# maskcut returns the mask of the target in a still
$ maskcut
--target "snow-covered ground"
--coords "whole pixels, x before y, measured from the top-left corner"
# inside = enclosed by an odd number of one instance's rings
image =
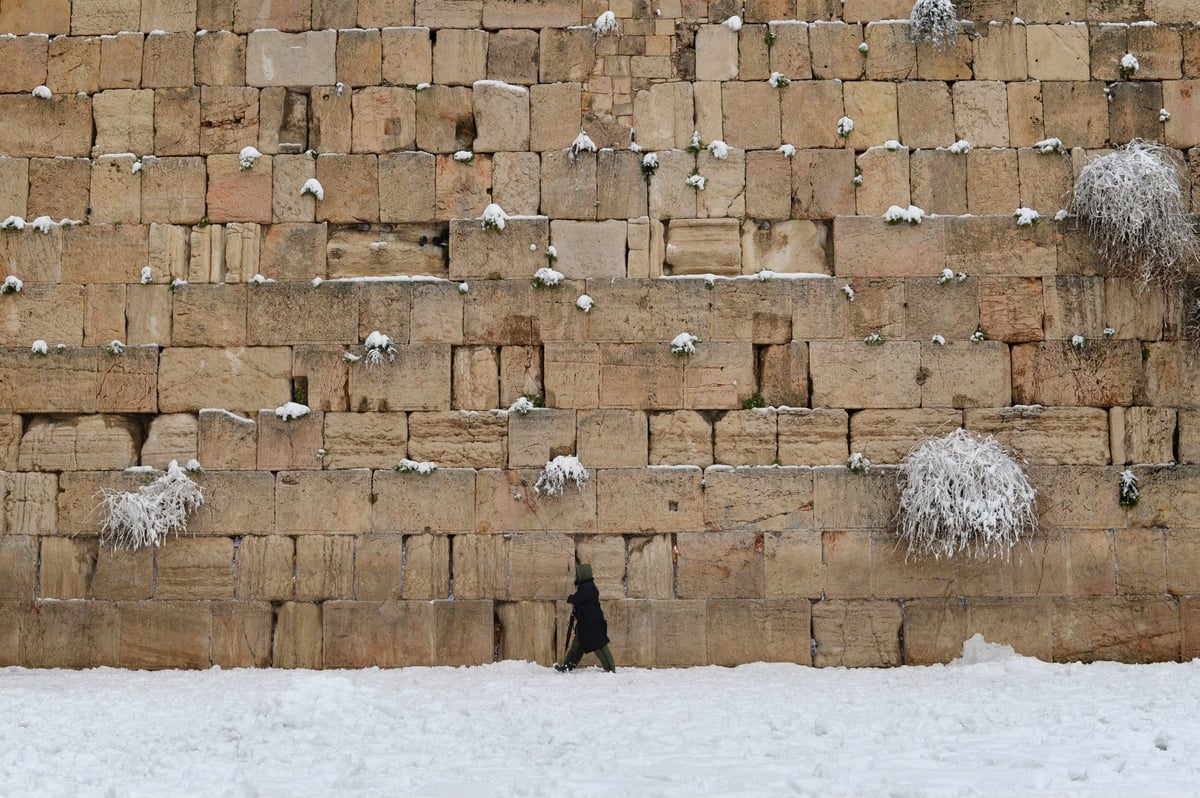
[[[316,672],[268,670],[139,672],[0,669],[0,796],[568,796],[905,796],[1190,796],[1200,791],[1200,662],[1152,665],[1049,665],[977,641],[959,662],[946,666],[867,670],[817,669],[781,664],[681,670],[621,670],[613,676],[593,668],[562,675],[535,665],[511,662],[469,669],[434,668]]]

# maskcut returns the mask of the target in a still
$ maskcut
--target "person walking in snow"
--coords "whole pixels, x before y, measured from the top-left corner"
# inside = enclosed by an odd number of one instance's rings
[[[594,652],[605,671],[615,672],[615,664],[608,644],[607,625],[599,599],[599,592],[593,580],[592,565],[584,563],[576,565],[575,578],[576,591],[566,600],[572,605],[572,613],[576,628],[575,636],[571,643],[564,663],[554,666],[559,672],[572,671],[578,665],[584,654]]]

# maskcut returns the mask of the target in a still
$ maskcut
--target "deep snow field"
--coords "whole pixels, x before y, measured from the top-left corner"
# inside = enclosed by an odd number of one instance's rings
[[[866,670],[816,669],[780,663],[678,670],[620,670],[614,676],[591,667],[568,675],[527,663],[507,662],[482,667],[349,671],[230,670],[145,672],[0,669],[0,796],[189,796],[601,796],[605,798],[669,796],[839,796],[903,798],[965,796],[1192,796],[1200,794],[1200,662],[1135,666],[1108,663],[1049,665],[973,638],[950,666]]]

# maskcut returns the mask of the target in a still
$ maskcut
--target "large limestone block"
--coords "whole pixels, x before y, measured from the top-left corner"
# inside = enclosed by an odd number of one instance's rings
[[[566,27],[579,24],[581,16],[581,3],[577,0],[483,0],[482,23],[485,28],[525,28]]]
[[[90,184],[92,212],[88,221],[99,223],[138,223],[141,218],[141,176],[132,171],[136,158],[131,155],[116,156],[106,156],[96,159],[93,165]]]
[[[0,551],[3,555],[0,561],[0,599],[29,601],[35,598],[37,592],[38,568],[38,540],[32,536],[13,534],[0,538]]]
[[[450,597],[450,538],[441,535],[421,534],[404,536],[404,541],[402,597],[406,599],[434,599]]]
[[[371,502],[371,472],[365,468],[325,472],[311,471],[280,471],[276,478],[277,518],[278,532],[286,534],[358,534],[369,530],[373,506]]]
[[[507,591],[507,541],[500,535],[459,535],[454,538],[453,564],[455,597],[471,599],[504,596]]]
[[[740,217],[745,214],[746,164],[746,152],[739,150],[730,149],[725,157],[718,158],[708,151],[701,151],[697,157],[697,171],[706,178],[705,189],[696,193],[698,216],[711,218]]]
[[[372,86],[381,83],[382,49],[382,39],[380,31],[361,29],[354,30],[346,29],[339,31],[336,56],[337,77],[345,84],[353,86]]]
[[[438,221],[456,218],[474,218],[481,217],[487,205],[491,204],[490,191],[492,180],[492,159],[484,156],[477,156],[468,161],[460,161],[447,155],[438,156],[435,166],[435,216]]]
[[[708,531],[731,532],[785,532],[812,528],[813,514],[812,472],[806,468],[761,467],[717,468],[705,469],[704,526]]]
[[[855,209],[855,187],[853,181],[855,164],[854,153],[851,149],[825,150],[799,150],[792,158],[792,216],[799,218],[825,218],[852,215]]]
[[[1126,463],[1165,463],[1174,461],[1174,441],[1177,412],[1175,408],[1135,407],[1122,408],[1116,407],[1109,410],[1109,427],[1112,455],[1111,460],[1114,465]]]
[[[414,86],[432,82],[432,45],[429,28],[421,27],[386,27],[381,31],[382,47],[382,79],[390,84]]]
[[[550,265],[567,277],[574,279],[617,277],[625,277],[626,222],[622,220],[612,220],[596,222],[561,220],[550,221],[550,241],[557,253],[557,259]]]
[[[649,214],[652,219],[686,219],[695,218],[697,211],[697,190],[685,182],[695,172],[695,155],[682,149],[658,152],[659,164],[650,180],[648,198]]]
[[[324,413],[324,448],[326,453],[320,462],[324,469],[360,468],[387,468],[393,466],[407,455],[407,419],[403,413]]]
[[[19,451],[23,430],[23,420],[20,415],[4,409],[0,414],[0,472],[17,470]],[[0,522],[0,529],[2,529],[2,522]],[[0,512],[0,518],[4,515]]]
[[[143,225],[85,225],[66,229],[63,234],[62,277],[64,283],[132,283],[145,264],[148,252],[148,228]]]
[[[222,409],[203,409],[198,413],[197,443],[199,460],[206,470],[253,470],[257,465],[257,426],[255,421]]]
[[[379,159],[379,186],[380,220],[384,222],[427,222],[435,217],[435,203],[434,180],[436,159],[432,154],[421,152],[397,152],[381,155]]]
[[[1017,153],[1011,149],[988,149],[978,148],[970,151],[967,155],[967,194],[968,212],[974,214],[992,214],[1010,217],[1012,212],[1019,204],[1018,160]],[[1009,227],[1015,227],[1008,218]]]
[[[979,327],[979,281],[970,278],[946,282],[929,278],[910,278],[904,281],[904,314],[903,333],[907,339],[929,341],[937,334],[949,341],[961,341],[969,339]],[[872,320],[869,314],[865,320]],[[859,307],[856,301],[855,310]]]
[[[1200,474],[1195,467],[1159,467],[1137,472],[1145,498],[1129,511],[1129,525],[1139,527],[1187,527],[1195,513],[1200,492]]]
[[[761,598],[764,594],[764,551],[763,532],[692,532],[677,535],[679,598]]]
[[[402,597],[404,578],[404,536],[391,534],[372,534],[359,537],[356,542],[353,557],[354,573],[353,596],[361,600],[396,600]]]
[[[839,147],[841,141],[837,133],[837,123],[839,118],[845,115],[842,82],[838,80],[825,80],[803,81],[795,80],[781,90],[781,123],[782,141],[799,149]]]
[[[495,620],[494,605],[491,600],[479,601],[434,601],[435,635],[434,662],[451,666],[472,666],[492,662],[494,657],[495,637]]]
[[[870,147],[856,158],[856,169],[863,182],[855,188],[857,214],[863,215],[883,215],[893,204],[904,208],[911,204],[910,185],[909,152],[907,147],[893,148],[877,146]]]
[[[784,220],[791,214],[791,164],[788,157],[777,151],[754,151],[745,154],[745,213],[754,219]],[[760,230],[769,235],[770,225],[757,225],[749,218],[743,225],[743,249],[744,267],[749,273],[765,267],[753,264],[762,257],[756,250],[748,250],[746,244],[747,231]],[[800,268],[795,270],[802,271],[806,269]]]
[[[561,408],[595,409],[599,406],[600,349],[597,344],[547,343],[544,347],[544,358],[546,401],[549,406]]]
[[[0,530],[6,530],[12,534],[44,535],[63,534],[58,527],[58,514],[57,503],[60,478],[53,474],[24,472],[8,474],[0,485],[4,493],[0,524]]]
[[[500,659],[529,661],[548,666],[557,661],[557,648],[555,638],[554,604],[550,602],[530,601],[497,603],[496,612],[501,630]]]
[[[189,414],[162,414],[151,420],[146,437],[141,449],[141,464],[163,469],[173,460],[183,465],[196,458],[198,447],[197,441],[198,429],[197,415]]]
[[[706,664],[708,659],[706,629],[706,602],[702,600],[649,601],[653,638],[653,667],[685,667]]]
[[[1086,343],[1081,347],[1074,347],[1066,341],[1023,344],[1012,347],[1012,403],[1069,406],[1106,407],[1133,404],[1135,385],[1143,367],[1136,343],[1131,341],[1095,341]],[[1146,374],[1152,374],[1153,353],[1147,362]]]
[[[5,350],[0,352],[0,405],[13,412],[32,413],[56,412],[63,413],[91,413],[97,411],[97,394],[99,387],[97,351],[91,348],[69,348],[46,357],[21,350]]]
[[[0,31],[18,35],[29,33],[66,34],[70,32],[72,9],[70,0],[52,0],[33,6],[22,3],[7,4],[0,12]]]
[[[781,406],[797,406],[802,407],[808,403],[809,390],[808,375],[808,344],[801,341],[786,344],[765,346],[760,351],[758,360],[759,376],[758,388],[768,405]]]
[[[474,531],[475,492],[476,476],[474,470],[439,467],[436,471],[426,475],[415,472],[374,471],[373,491],[377,499],[372,506],[371,530],[380,532],[453,533]]]
[[[1200,122],[1197,122],[1197,111],[1200,107],[1200,79],[1163,81],[1163,102],[1171,113],[1171,117],[1165,124],[1165,144],[1174,147],[1193,147],[1200,144]]]
[[[496,153],[493,157],[493,200],[510,213],[522,215],[537,215],[540,201],[540,159],[536,152],[520,152],[518,153]],[[640,166],[637,174],[640,180]],[[643,188],[643,208],[645,192]]]
[[[946,220],[945,233],[946,267],[969,275],[1020,276],[1051,276],[1057,269],[1057,253],[1054,227],[1049,225],[1035,225],[1025,228],[1018,227],[1012,222],[1011,211],[1005,211],[1003,217],[980,217],[968,216]],[[977,151],[973,150],[968,158]]]
[[[953,93],[955,113],[955,134],[957,138],[969,141],[974,147],[1005,147],[1009,145],[1008,127],[1007,86],[1001,81],[961,81],[954,84]]]
[[[278,417],[273,409],[263,409],[258,412],[258,449],[257,466],[260,470],[273,471],[311,469],[316,470],[322,467],[320,451],[323,447],[323,412],[311,412],[298,419]]]
[[[604,408],[593,410],[581,411],[576,414],[577,426],[578,455],[583,462],[594,468],[637,468],[647,466],[648,436],[648,420],[644,411],[621,409]],[[510,460],[512,447],[512,433],[510,424]]]
[[[862,55],[858,48],[864,40],[862,26],[857,24],[846,24],[840,21],[827,21],[823,19],[809,26],[809,38],[812,54],[812,65],[813,77],[819,79],[839,78],[849,80],[856,80],[861,76],[864,67]]]
[[[865,55],[864,77],[870,80],[906,80],[917,76],[917,52],[911,37],[910,27],[900,14],[894,19],[874,20],[878,13],[871,3],[871,9],[868,13],[871,19],[865,21],[864,41],[868,48]]]
[[[379,176],[376,156],[371,154],[341,155],[335,154],[322,154],[317,158],[316,175],[324,190],[324,198],[316,203],[317,220],[348,224],[378,221],[379,213],[378,193],[379,189]]]
[[[213,222],[252,222],[269,224],[272,220],[272,158],[268,156],[257,159],[251,169],[242,169],[240,156],[228,155],[209,155],[207,165],[208,179],[206,200],[209,220]]]
[[[662,343],[649,344],[601,344],[599,354],[599,406],[608,407],[655,409],[669,409],[684,406],[685,396],[685,358],[671,353],[669,345]],[[547,372],[549,390],[549,368]]]
[[[684,367],[684,406],[693,409],[735,409],[751,398],[754,391],[755,357],[753,345],[749,342],[714,342],[706,345],[701,343],[695,354],[686,357]]]
[[[278,607],[272,646],[272,663],[276,668],[321,668],[323,660],[323,616],[321,604],[288,602]]]
[[[1108,529],[1127,526],[1127,512],[1119,504],[1118,484],[1120,469],[1089,466],[1035,466],[1028,468],[1030,480],[1038,494],[1039,523],[1044,528],[1060,527],[1074,529]]]
[[[352,101],[353,114],[352,133],[352,147],[354,152],[365,153],[377,153],[413,149],[416,139],[416,106],[415,93],[406,87],[368,86],[354,93]]]
[[[497,348],[482,346],[456,347],[453,352],[451,401],[454,408],[462,410],[488,410],[497,408],[499,401],[499,358]]]
[[[1178,601],[1172,597],[1064,598],[1054,600],[1052,613],[1053,657],[1058,662],[1113,660],[1138,663],[1176,660],[1181,652],[1180,619]]]
[[[720,274],[735,275],[741,273],[741,256],[740,225],[736,219],[711,219],[707,220],[675,219],[667,228],[666,261],[674,274]]]
[[[773,410],[755,409],[728,412],[714,423],[714,462],[731,465],[769,465],[777,460],[776,433],[776,418]]]
[[[628,558],[626,570],[627,592],[630,598],[669,599],[674,597],[674,551],[670,535],[655,535],[642,537],[633,536],[628,539]]]
[[[113,88],[138,88],[140,84],[143,58],[143,34],[134,32],[124,31],[115,35],[102,36],[100,41],[101,51],[99,85],[102,89]]]
[[[1075,24],[1061,25],[1026,25],[1028,76],[1033,79],[1048,81],[1086,81],[1090,76],[1090,58],[1088,42],[1088,30],[1086,26]]]
[[[804,639],[811,631],[811,605],[805,600],[768,599],[764,600],[728,600],[718,599],[707,602],[707,630],[708,661],[715,665],[731,666],[752,662],[792,662],[811,665],[811,649]]]
[[[149,602],[122,602],[116,606],[119,643],[118,662],[121,667],[134,669],[191,668],[208,668],[211,664],[212,611],[207,603],[197,602],[153,601]]]
[[[409,415],[409,456],[415,460],[434,462],[446,467],[493,467],[503,465],[507,459],[507,419],[497,414],[472,411],[451,411],[447,412],[414,412]]]
[[[724,140],[731,146],[743,149],[775,149],[781,144],[780,108],[781,91],[765,81],[752,82],[729,82],[722,84],[722,96],[723,132]]]
[[[710,322],[709,335],[713,340],[726,342],[745,341],[756,343],[785,343],[791,341],[792,293],[787,282],[767,278],[752,281],[738,280],[715,283],[711,289],[706,289],[710,296]]]
[[[453,287],[454,294],[462,299],[462,342],[472,344],[491,344],[532,345],[540,338],[539,325],[543,321],[534,317],[537,311],[552,313],[560,325],[563,317],[563,299],[574,300],[575,296],[570,284],[556,288],[547,287],[535,288],[530,279],[511,280],[486,280],[472,283],[466,296],[459,294],[457,287]],[[535,303],[533,296],[535,292],[546,298]],[[547,335],[546,340],[554,340],[564,336]],[[582,335],[570,335],[570,339],[579,339]],[[575,317],[581,316],[581,312],[575,309]]]
[[[530,132],[530,147],[532,151],[543,152],[567,148],[571,146],[581,127],[582,85],[578,82],[559,82],[532,86],[530,94],[531,117]]]
[[[89,97],[63,96],[45,100],[26,94],[10,94],[0,97],[0,113],[4,118],[21,119],[22,124],[6,126],[0,133],[0,150],[7,155],[21,157],[85,157],[90,154],[91,144],[84,139],[91,139],[92,103]]]
[[[28,604],[20,617],[20,662],[28,667],[54,667],[81,668],[105,666],[114,667],[120,665],[118,633],[119,623],[117,606],[106,602],[45,601],[32,608]]]
[[[890,277],[919,277],[939,273],[944,266],[947,252],[946,227],[942,219],[927,219],[916,225],[908,224],[888,225],[877,218],[869,217],[846,217],[837,219],[834,225],[834,250],[837,254],[835,272],[839,276]]]
[[[251,86],[297,86],[332,85],[336,80],[336,54],[337,32],[332,30],[285,33],[278,30],[253,30],[247,38],[247,84]]]
[[[1019,453],[1022,459],[1035,464],[1077,464],[1104,465],[1109,462],[1109,435],[1108,412],[1097,408],[1042,407],[1041,406],[989,409],[968,409],[964,415],[964,427],[970,430],[993,436]]]
[[[492,80],[481,80],[473,83],[473,107],[475,118],[476,137],[473,148],[477,152],[522,151],[529,148],[530,132],[529,90],[525,87],[511,85]]]
[[[485,230],[478,219],[456,219],[451,221],[450,248],[450,276],[452,280],[491,278],[531,278],[535,271],[545,265],[545,251],[550,239],[550,221],[546,216],[508,220],[503,230]]]
[[[198,224],[205,215],[206,175],[204,159],[196,157],[146,158],[141,173],[141,217],[144,221],[171,224]]]
[[[588,338],[595,341],[632,343],[653,342],[669,343],[683,330],[704,340],[713,338],[709,320],[712,291],[701,279],[667,280],[648,280],[640,279],[618,280],[601,279],[588,281],[587,292],[597,303],[588,316]]]
[[[240,541],[235,551],[235,598],[241,601],[291,601],[294,597],[295,542],[293,538],[280,536],[246,536]]]
[[[814,519],[817,528],[837,530],[886,528],[894,521],[898,499],[898,489],[896,485],[896,468],[888,466],[873,466],[868,473],[855,474],[843,466],[813,469],[814,498]]]
[[[695,127],[693,116],[693,84],[688,82],[653,83],[649,88],[639,91],[634,98],[634,118],[636,125],[638,143],[648,151],[687,148]]]
[[[722,24],[701,25],[696,32],[696,81],[729,81],[735,79],[738,74],[739,38],[737,33],[727,26]]]
[[[921,385],[917,382],[922,345],[916,342],[893,341],[872,347],[861,342],[819,341],[809,345],[814,406],[842,408],[884,407],[899,408],[920,406]]]
[[[476,530],[480,532],[541,531],[551,530],[576,532],[591,531],[595,528],[596,504],[595,472],[590,472],[589,478],[581,486],[569,481],[559,497],[535,489],[542,472],[536,469],[507,470],[483,469],[478,472],[475,493]]]
[[[541,467],[557,456],[574,454],[576,450],[576,411],[541,408],[536,408],[523,414],[509,412],[508,418],[509,467]]]
[[[264,404],[283,403],[291,396],[291,350],[286,347],[255,347],[218,349],[190,348],[169,348],[163,351],[159,368],[159,404],[162,412],[193,412],[203,407],[221,407],[226,409],[257,412]]]
[[[47,36],[15,36],[4,39],[0,46],[0,56],[10,68],[0,81],[0,87],[6,92],[30,92],[38,85],[47,83],[47,68],[49,52]]]
[[[812,627],[816,647],[813,664],[819,667],[837,666],[848,667],[875,667],[900,665],[903,661],[900,643],[902,617],[901,606],[895,601],[827,600],[812,605]]]
[[[999,342],[986,342],[978,343],[958,341],[944,345],[929,342],[921,344],[921,406],[926,407],[985,407],[1004,406],[1010,403],[1012,395],[1011,373],[1008,346]]]
[[[543,152],[541,166],[541,209],[547,215],[555,218],[592,219],[596,218],[597,202],[597,154],[589,152],[573,154],[570,150]]]
[[[820,408],[812,410],[799,408],[788,408],[779,410],[777,417],[778,431],[778,460],[785,465],[821,465],[844,464],[848,457],[847,442],[848,416],[844,410]]]
[[[777,532],[767,532],[764,543],[765,591],[767,598],[803,598],[820,596],[823,590],[823,555],[822,532],[809,528],[804,528]]]
[[[854,81],[845,84],[843,90],[844,114],[855,121],[853,128],[846,140],[847,146],[858,151],[899,138],[897,95],[895,83],[882,81]]]
[[[962,425],[963,413],[954,410],[937,408],[933,409],[894,410],[863,410],[855,413],[850,419],[850,447],[852,451],[861,453],[874,464],[899,464],[915,446],[927,438],[944,434]]]
[[[355,538],[343,535],[315,535],[298,537],[296,541],[296,570],[295,575],[296,595],[299,600],[319,600],[351,598],[353,593],[354,575]]]
[[[395,359],[368,366],[363,359],[349,365],[349,387],[350,409],[356,412],[373,411],[379,412],[409,410],[448,410],[451,402],[451,349],[450,345],[415,343],[398,347]]]
[[[246,328],[247,286],[219,283],[215,285],[183,285],[172,291],[171,343],[176,346],[238,346],[246,344]],[[256,286],[256,290],[267,286]]]
[[[0,344],[25,349],[34,340],[40,339],[52,344],[81,345],[84,326],[85,295],[78,286],[31,285],[24,287],[18,298],[8,299],[0,307]],[[13,274],[25,273],[14,263]],[[120,337],[124,335],[123,324]]]
[[[239,153],[244,147],[257,145],[259,136],[259,92],[257,88],[236,86],[206,86],[201,88],[201,115],[200,146],[202,154],[221,153]]]
[[[41,540],[40,551],[40,568],[37,572],[41,598],[85,599],[90,597],[92,576],[95,571],[99,548],[98,539],[48,537]],[[36,565],[36,558],[24,563],[19,555],[10,565],[23,569],[28,568],[28,578],[32,580]],[[10,544],[22,541],[20,537],[15,536],[5,539]],[[10,576],[0,580],[9,585],[13,584]]]
[[[556,533],[515,534],[506,541],[509,583],[506,598],[518,600],[552,599],[571,592],[575,568],[575,544],[572,536]]]
[[[201,600],[232,599],[234,590],[234,542],[228,538],[184,538],[174,540],[160,548],[156,555],[155,599]]]
[[[692,531],[702,528],[703,520],[702,471],[696,467],[660,468],[645,469],[611,469],[600,471],[597,478],[598,531],[623,533],[640,532],[662,533]],[[635,495],[641,497],[636,505],[629,502],[629,497]]]
[[[711,423],[701,414],[692,410],[680,410],[651,414],[649,418],[649,438],[648,461],[650,465],[686,465],[707,466],[713,463],[713,437]]]
[[[539,65],[541,83],[550,83],[586,80],[593,71],[596,57],[595,34],[590,28],[577,26],[563,29],[543,28],[540,32],[540,42]]]
[[[358,342],[357,315],[358,287],[351,283],[314,286],[308,284],[287,282],[250,286],[247,302],[247,338],[251,346],[270,346],[284,344],[315,343],[336,343],[349,344]]]
[[[435,621],[433,604],[426,602],[332,601],[321,604],[323,627],[323,665],[328,668],[397,667],[434,665],[437,661],[434,656]]]
[[[264,602],[221,602],[212,604],[212,624],[211,657],[213,664],[222,667],[268,667],[271,663],[272,636],[274,624],[274,613],[271,604]]]

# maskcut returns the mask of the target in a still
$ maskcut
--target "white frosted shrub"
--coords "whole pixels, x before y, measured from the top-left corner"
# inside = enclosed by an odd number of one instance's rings
[[[900,494],[898,521],[900,538],[907,544],[909,556],[932,556],[937,559],[959,555],[979,557],[1005,557],[1025,532],[1036,531],[1035,493],[1022,466],[1008,450],[991,436],[979,437],[960,428],[946,435],[925,440],[911,451],[902,463],[899,476]]]
[[[203,504],[203,490],[176,461],[171,461],[166,471],[151,483],[140,487],[136,492],[101,490],[101,502],[98,508],[103,517],[99,542],[115,549],[132,551],[147,546],[161,546],[169,533],[179,534],[186,531],[188,516]]]
[[[954,47],[959,30],[958,14],[952,0],[917,0],[912,9],[910,17],[910,37],[915,44],[929,44],[939,51]]]
[[[1143,287],[1153,284],[1165,288],[1178,287],[1188,270],[1200,257],[1200,245],[1185,207],[1186,184],[1174,162],[1175,152],[1154,142],[1135,140],[1111,153],[1094,159],[1085,165],[1075,183],[1070,211],[1077,217],[1112,273],[1133,278]]]
[[[561,496],[568,482],[574,482],[577,489],[581,490],[589,478],[587,471],[578,458],[574,456],[560,455],[547,462],[534,486],[535,494],[556,497]]]

